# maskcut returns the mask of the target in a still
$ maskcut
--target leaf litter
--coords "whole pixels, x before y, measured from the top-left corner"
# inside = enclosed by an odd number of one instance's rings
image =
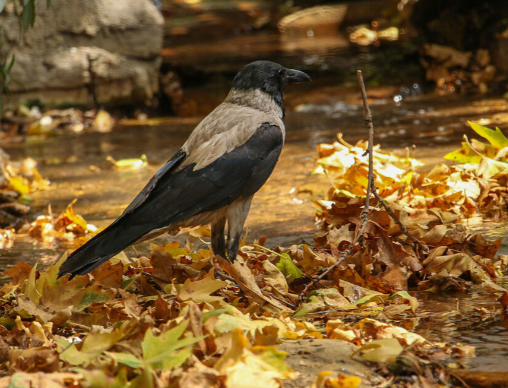
[[[44,271],[22,262],[4,272],[12,280],[0,289],[1,316],[0,369],[0,387],[19,382],[19,386],[90,387],[96,386],[193,387],[280,387],[284,380],[298,380],[298,374],[284,362],[287,354],[276,349],[281,341],[323,339],[348,342],[356,346],[355,358],[371,364],[387,387],[418,387],[460,386],[461,382],[449,367],[462,368],[461,358],[474,356],[474,347],[458,344],[431,342],[413,332],[420,304],[412,291],[443,292],[468,290],[478,286],[500,295],[500,311],[506,318],[507,292],[495,282],[508,263],[506,256],[496,254],[501,241],[488,242],[481,234],[468,232],[458,221],[459,217],[489,206],[502,206],[507,194],[501,190],[506,174],[501,170],[487,178],[479,160],[475,170],[469,165],[438,166],[427,174],[414,171],[420,163],[409,157],[402,158],[383,152],[377,147],[374,155],[376,183],[381,196],[411,235],[429,247],[427,252],[410,240],[380,204],[372,200],[363,235],[359,235],[367,177],[364,141],[352,147],[339,137],[339,143],[318,146],[320,170],[327,174],[333,186],[324,200],[317,202],[317,219],[321,229],[313,247],[306,244],[267,249],[264,238],[241,247],[238,268],[224,267],[234,280],[219,270],[209,249],[197,249],[188,241],[184,247],[175,241],[162,246],[152,244],[149,257],[128,255],[123,252],[86,276],[56,278],[64,257]],[[313,387],[358,387],[370,383],[358,375],[316,370]],[[54,230],[81,236],[94,233],[86,222],[72,211],[72,203],[59,218],[50,222]],[[34,236],[43,237],[46,226],[35,223],[31,229]],[[503,146],[502,139],[497,132],[492,135],[491,147]],[[326,276],[312,283],[324,270],[336,265]],[[347,248],[352,250],[344,262],[338,263]],[[196,234],[206,236],[206,229]]]

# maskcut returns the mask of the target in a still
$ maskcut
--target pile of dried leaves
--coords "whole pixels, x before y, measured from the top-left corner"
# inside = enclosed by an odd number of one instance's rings
[[[378,146],[374,147],[374,168],[375,184],[381,197],[390,202],[394,202],[403,207],[410,213],[416,209],[434,209],[450,211],[458,215],[469,215],[479,210],[486,210],[494,208],[505,207],[508,203],[508,140],[497,127],[495,131],[471,122],[470,126],[481,136],[488,140],[489,144],[473,139],[470,143],[466,136],[462,149],[446,155],[447,159],[465,164],[452,165],[438,164],[429,172],[417,173],[414,168],[423,165],[409,156],[401,158],[389,153],[382,152]],[[346,143],[339,134],[339,141],[332,144],[321,144],[318,148],[320,168],[316,172],[326,171],[336,191],[350,197],[365,196],[368,178],[368,156],[365,151],[368,143],[361,141],[355,146]]]
[[[496,74],[496,68],[493,64],[489,51],[485,49],[478,49],[475,53],[459,51],[451,47],[443,46],[435,44],[424,44],[420,51],[421,56],[420,61],[426,72],[426,80],[435,82],[437,91],[441,91],[446,93],[479,91],[481,93],[485,93],[489,91],[489,86],[493,81]]]
[[[369,212],[365,234],[359,237],[356,233],[362,222],[360,217],[365,201],[359,198],[349,198],[332,193],[330,199],[332,203],[322,207],[319,218],[325,231],[321,237],[316,238],[316,248],[331,252],[332,260],[338,260],[342,252],[362,238],[362,246],[358,243],[343,265],[338,267],[333,276],[375,290],[388,293],[417,287],[422,290],[465,289],[470,282],[483,284],[495,291],[505,291],[502,287],[496,285],[494,281],[501,270],[505,270],[508,260],[506,255],[495,255],[501,243],[501,238],[491,243],[478,233],[470,233],[462,225],[454,223],[459,217],[455,214],[435,208],[427,210],[408,211],[399,205],[391,204],[391,209],[412,235],[429,247],[428,253],[411,242],[385,210],[376,206]]]
[[[347,323],[332,314],[339,311],[370,316],[380,314],[413,314],[419,303],[405,291],[389,295],[366,289],[344,280],[330,280],[328,287],[313,292],[308,300],[296,313],[290,309],[275,309],[270,304],[260,305],[230,281],[214,279],[215,268],[211,263],[209,249],[192,250],[190,246],[182,247],[176,242],[161,246],[153,245],[150,257],[128,258],[124,252],[86,276],[57,278],[58,269],[65,257],[44,272],[22,262],[4,272],[13,280],[0,289],[1,319],[0,370],[11,375],[0,379],[0,385],[17,384],[58,387],[129,386],[158,387],[281,387],[281,380],[297,378],[297,374],[283,362],[286,355],[275,347],[281,339],[326,338],[348,341],[359,346],[357,356],[389,367],[402,357],[412,357],[415,366],[421,364],[428,373],[419,380],[446,382],[449,378],[439,360],[457,355],[471,355],[472,348],[434,344],[404,329],[370,318],[364,318],[354,323]],[[247,262],[263,292],[289,305],[297,301],[301,275],[290,281],[295,270],[295,263],[303,270],[311,272],[333,258],[313,253],[308,246],[294,247],[281,255],[264,248],[259,244],[243,246],[241,255]],[[357,376],[319,374],[313,387],[343,386],[358,387],[362,380]],[[319,308],[333,312],[309,319],[309,312],[319,304]]]
[[[496,277],[508,267],[508,256],[496,254],[502,240],[490,242],[480,235],[468,232],[456,221],[464,211],[506,203],[506,191],[502,190],[507,171],[490,169],[507,158],[500,148],[492,158],[492,148],[486,148],[475,169],[463,166],[439,167],[428,174],[415,172],[416,161],[408,157],[400,158],[376,150],[374,157],[375,183],[401,224],[373,199],[365,220],[361,218],[368,169],[364,142],[352,147],[339,137],[340,143],[320,146],[320,163],[333,185],[327,200],[318,202],[318,220],[323,229],[312,247],[306,244],[272,250],[265,247],[265,238],[250,244],[242,243],[237,264],[222,266],[232,278],[219,269],[210,249],[195,249],[189,241],[184,247],[175,242],[164,246],[152,245],[149,257],[120,254],[86,276],[56,278],[63,258],[44,272],[22,262],[4,272],[12,280],[0,289],[0,371],[9,376],[0,378],[0,387],[12,384],[84,387],[104,386],[161,387],[280,387],[283,380],[299,376],[284,361],[286,354],[275,347],[282,341],[309,339],[331,339],[340,347],[346,341],[357,346],[354,358],[372,362],[385,387],[435,387],[457,383],[447,364],[460,365],[453,359],[474,356],[474,348],[457,344],[433,343],[410,331],[418,310],[418,302],[410,291],[466,290],[476,284],[501,295],[501,304],[506,310],[508,293],[495,283]],[[85,221],[74,213],[71,206],[56,220],[48,218],[32,225],[31,233],[37,236],[52,235],[56,229],[74,235],[90,231]],[[313,387],[359,387],[365,377],[317,370]],[[469,196],[469,188],[476,184],[482,188],[477,196]],[[203,228],[197,235],[209,238],[209,231]],[[405,328],[395,326],[392,322],[403,323]]]

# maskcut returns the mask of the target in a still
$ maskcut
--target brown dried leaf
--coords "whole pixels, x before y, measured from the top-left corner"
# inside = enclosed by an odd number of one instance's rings
[[[19,285],[29,277],[32,266],[27,263],[23,262],[16,262],[14,267],[12,267],[4,271],[3,275],[13,278],[10,282],[11,285]]]
[[[28,349],[11,349],[9,353],[9,360],[11,369],[16,372],[37,372],[39,371],[49,373],[55,372],[59,370],[59,359],[58,354],[54,349],[47,347],[35,347]]]

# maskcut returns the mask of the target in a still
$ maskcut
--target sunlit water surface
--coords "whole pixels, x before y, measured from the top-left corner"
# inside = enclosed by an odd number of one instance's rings
[[[169,119],[159,126],[124,126],[111,132],[60,136],[47,139],[28,139],[24,144],[12,144],[5,149],[14,160],[29,156],[39,162],[40,172],[52,182],[49,190],[33,194],[33,208],[40,213],[47,212],[47,204],[51,203],[53,213],[58,214],[75,198],[79,199],[73,208],[90,223],[103,227],[117,217],[160,166],[176,152],[199,121],[199,118]],[[294,109],[286,116],[287,140],[280,161],[270,179],[256,196],[246,225],[249,240],[266,236],[268,246],[288,245],[305,241],[312,243],[312,236],[315,231],[313,199],[322,198],[330,186],[323,176],[312,175],[316,157],[315,149],[318,143],[335,141],[337,132],[342,132],[346,141],[352,143],[367,137],[357,93],[349,90],[334,92],[309,90],[305,95],[289,93],[288,98]],[[477,99],[454,96],[415,96],[398,101],[397,92],[379,90],[371,102],[377,141],[385,149],[405,152],[405,148],[416,144],[416,156],[427,164],[426,168],[443,161],[442,156],[458,147],[463,133],[473,136],[465,121],[485,119],[491,125],[497,125],[506,130],[508,121],[506,100],[489,98]],[[508,351],[508,329],[501,324],[499,297],[481,290],[475,290],[468,294],[438,295],[419,293],[421,319],[416,331],[431,340],[453,341],[473,345],[477,348],[477,357],[467,361],[471,367],[484,371],[506,370]],[[52,263],[67,248],[73,248],[73,241],[52,241],[38,242],[24,239],[0,250],[0,267],[5,268],[18,261]],[[506,211],[491,213],[463,221],[469,228],[480,231],[491,239],[503,237],[500,253],[508,253],[508,224]],[[146,169],[135,171],[115,171],[105,157],[111,156],[117,159],[137,157],[145,153],[151,163]],[[490,315],[480,314],[478,307],[491,311]],[[458,314],[447,314],[456,309]],[[302,100],[316,101],[304,104]]]

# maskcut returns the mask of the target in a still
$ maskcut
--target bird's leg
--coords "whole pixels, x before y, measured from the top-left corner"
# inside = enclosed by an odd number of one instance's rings
[[[228,229],[227,252],[227,257],[232,264],[236,258],[238,252],[241,234],[246,219],[249,211],[252,197],[244,199],[240,199],[229,205],[227,212]]]
[[[226,253],[225,233],[225,229],[226,217],[224,216],[213,221],[211,225],[211,241],[212,249],[215,255],[219,255],[227,260]]]

